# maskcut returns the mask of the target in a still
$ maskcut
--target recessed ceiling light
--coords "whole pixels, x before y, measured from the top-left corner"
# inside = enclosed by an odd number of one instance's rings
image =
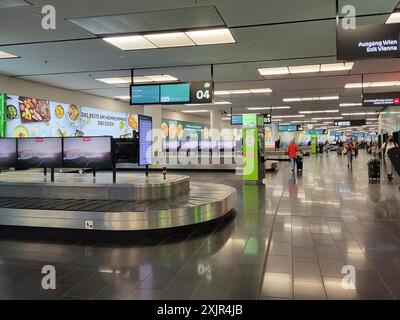
[[[373,82],[355,83],[347,83],[345,86],[346,89],[359,88],[378,87],[394,86],[398,86],[400,85],[400,81],[386,81],[382,82]]]
[[[251,93],[250,90],[246,89],[240,89],[238,90],[229,90],[231,94],[249,94]]]
[[[343,117],[313,117],[312,120],[338,120],[343,119]]]
[[[273,110],[285,109],[289,109],[292,107],[288,106],[279,106],[275,107],[248,107],[247,110],[251,111],[264,110],[268,110],[272,109]]]
[[[398,11],[394,11],[389,17],[386,22],[386,24],[400,23],[400,12]]]
[[[260,88],[256,89],[249,89],[250,92],[254,94],[263,93],[272,93],[272,90],[269,88]]]
[[[0,59],[7,59],[18,58],[18,56],[2,51],[0,51]]]
[[[261,75],[283,75],[288,74],[290,73],[288,67],[278,67],[274,68],[259,68],[258,71]]]
[[[174,77],[169,75],[164,74],[162,75],[146,75],[145,77],[150,79],[151,80],[155,82],[163,82],[174,81],[178,80],[178,79]]]
[[[232,103],[228,101],[217,101],[219,102],[215,102],[212,104],[219,105],[229,105]]]
[[[340,102],[339,107],[347,107],[358,106],[362,106],[362,103],[341,103]]]
[[[306,116],[302,115],[280,115],[279,118],[303,118]]]
[[[0,8],[11,8],[27,6],[31,6],[32,4],[27,1],[21,0],[3,0],[1,1],[0,2]]]
[[[293,102],[310,101],[317,101],[334,100],[338,100],[339,98],[339,96],[323,96],[321,97],[313,97],[295,98],[284,98],[283,101],[286,102]]]
[[[202,113],[211,112],[208,110],[184,110],[180,112],[187,113]]]
[[[322,64],[312,65],[290,66],[285,67],[263,68],[258,69],[259,73],[263,76],[279,75],[292,74],[311,73],[324,72],[345,71],[353,69],[354,62],[345,62],[343,63]]]
[[[290,73],[294,74],[303,73],[312,73],[319,72],[320,70],[320,65],[306,65],[304,66],[292,66],[288,67],[290,72]]]
[[[109,84],[120,84],[131,83],[129,82],[131,81],[126,78],[115,77],[113,78],[99,78],[95,80]]]
[[[221,119],[221,120],[225,121],[229,121],[232,119],[229,117],[224,117],[222,118]]]
[[[372,112],[358,112],[354,113],[343,113],[340,115],[345,116],[360,115],[375,115],[378,113]]]
[[[144,35],[144,38],[148,40],[155,45],[160,48],[172,47],[193,46],[196,44],[183,32],[172,32],[174,33],[170,33],[150,34]]]
[[[214,91],[214,95],[230,95],[231,93],[229,91],[225,90],[220,90],[218,91]]]
[[[133,36],[109,37],[103,38],[103,40],[123,50],[132,50],[149,49],[156,48],[158,47],[140,35],[135,35]]]
[[[200,45],[220,44],[229,43],[236,43],[236,42],[228,28],[220,28],[216,29],[198,30],[189,31],[185,32],[186,34],[195,44]]]
[[[340,111],[338,110],[317,110],[313,111],[299,111],[300,114],[308,114],[323,113],[336,113]]]
[[[114,98],[122,100],[130,100],[130,96],[114,96]]]
[[[141,83],[152,82],[152,80],[145,76],[134,76],[134,83]],[[129,79],[129,83],[131,81],[130,78],[131,77],[126,77]]]

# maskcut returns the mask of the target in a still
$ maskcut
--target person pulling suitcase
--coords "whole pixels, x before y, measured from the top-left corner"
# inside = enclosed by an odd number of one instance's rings
[[[392,135],[388,136],[387,140],[382,146],[379,150],[378,153],[382,153],[384,158],[384,159],[388,158],[388,152],[393,149],[398,147],[397,142],[396,144]],[[387,175],[389,180],[393,180],[393,164],[391,160],[389,158],[389,161],[385,161],[387,164]]]

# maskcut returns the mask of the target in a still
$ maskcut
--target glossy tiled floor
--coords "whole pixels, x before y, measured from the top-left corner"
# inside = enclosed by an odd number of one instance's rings
[[[85,234],[53,231],[46,233],[0,228],[0,299],[7,299],[392,299],[400,299],[400,204],[399,177],[392,183],[369,184],[366,169],[367,155],[361,152],[359,159],[355,160],[353,172],[347,170],[345,159],[333,154],[304,159],[304,174],[297,176],[288,171],[288,163],[283,162],[278,173],[267,174],[267,186],[242,185],[240,178],[231,173],[189,173],[194,181],[224,183],[237,187],[239,197],[235,215],[215,225],[193,231],[166,233],[154,235],[144,234],[125,235],[116,237],[110,234],[93,237]],[[46,264],[55,265],[57,273],[57,289],[53,291],[41,290],[41,267]],[[341,272],[344,265],[353,265],[356,270],[356,289],[342,289],[341,283],[344,276]]]

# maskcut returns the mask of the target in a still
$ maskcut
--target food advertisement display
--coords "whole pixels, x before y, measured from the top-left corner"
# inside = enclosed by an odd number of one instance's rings
[[[210,140],[210,135],[209,126],[202,124],[183,121],[171,120],[167,119],[163,119],[161,124],[162,138],[168,141],[171,140],[176,140],[180,141],[189,140]]]
[[[137,129],[137,115],[111,111],[73,104],[62,103],[27,97],[8,95],[6,103],[7,125],[6,136],[19,138],[36,137],[62,137],[110,135],[116,138],[132,136],[132,131]]]

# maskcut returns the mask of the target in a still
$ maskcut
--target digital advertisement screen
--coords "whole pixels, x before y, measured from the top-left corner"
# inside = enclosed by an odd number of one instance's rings
[[[132,105],[143,104],[159,104],[160,102],[160,85],[135,85],[131,86],[131,103]]]
[[[112,144],[111,137],[75,137],[73,138],[64,138],[64,154],[63,152],[64,167],[75,168],[109,169],[113,167],[112,151]]]
[[[139,122],[139,166],[148,165],[152,164],[152,118],[148,116],[140,115],[138,116]]]
[[[182,141],[181,144],[181,149],[185,150],[189,150],[198,149],[199,147],[199,141]]]
[[[17,159],[19,167],[28,168],[59,168],[63,167],[62,148],[62,138],[23,138],[17,140]]]
[[[219,140],[219,149],[224,150],[229,150],[234,149],[234,148],[236,145],[236,141],[221,140],[220,142]]]
[[[362,105],[365,107],[373,107],[394,106],[399,106],[400,104],[400,92],[388,92],[384,93],[373,93],[363,94]]]
[[[217,149],[218,147],[218,141],[200,141],[200,149],[203,150]]]
[[[188,83],[180,83],[176,84],[165,84],[161,85],[160,96],[160,102],[163,103],[183,103],[190,102],[190,84]]]
[[[17,144],[16,139],[0,139],[0,168],[7,168],[16,167],[17,159]]]
[[[232,115],[231,118],[231,125],[243,125],[243,115]]]

